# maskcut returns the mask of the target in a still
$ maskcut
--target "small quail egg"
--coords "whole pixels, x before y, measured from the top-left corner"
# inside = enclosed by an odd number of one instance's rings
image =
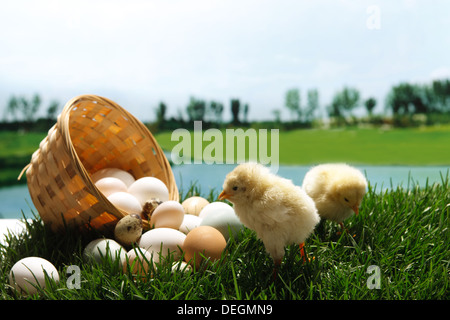
[[[161,203],[163,202],[158,199],[151,199],[144,204],[142,213],[141,214],[142,218],[149,220],[155,210]]]
[[[119,220],[115,227],[114,232],[114,236],[116,241],[125,246],[128,246],[134,243],[137,243],[142,234],[143,227],[142,222],[140,215],[136,214],[132,214],[126,216]]]

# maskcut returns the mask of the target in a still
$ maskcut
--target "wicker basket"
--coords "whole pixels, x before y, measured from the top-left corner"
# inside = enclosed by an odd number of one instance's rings
[[[82,230],[93,228],[105,234],[111,232],[118,220],[126,215],[113,205],[95,186],[90,177],[94,172],[107,167],[120,168],[132,174],[136,179],[146,176],[153,176],[163,181],[169,189],[169,199],[178,201],[179,195],[175,180],[169,163],[163,152],[150,132],[142,123],[124,109],[112,101],[102,97],[91,95],[82,95],[70,100],[65,106],[55,125],[50,129],[46,138],[41,142],[38,150],[32,155],[31,162],[26,169],[28,187],[32,200],[44,223],[56,231],[63,231],[68,226],[74,226]],[[148,221],[144,221],[144,225],[148,227]]]

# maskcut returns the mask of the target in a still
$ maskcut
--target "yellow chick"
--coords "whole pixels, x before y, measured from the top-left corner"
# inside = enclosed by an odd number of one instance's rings
[[[291,181],[270,173],[269,169],[259,164],[253,163],[246,163],[239,165],[227,175],[223,185],[223,192],[218,196],[220,200],[227,199],[233,203],[236,214],[244,225],[250,229],[254,230],[263,243],[266,250],[272,258],[276,267],[279,266],[284,255],[285,246],[293,243],[300,244],[301,252],[304,259],[303,243],[310,235],[320,220],[313,200],[299,187],[294,185]]]
[[[343,221],[348,218],[354,213],[358,215],[359,211],[359,207],[366,192],[367,182],[363,174],[357,169],[346,164],[323,164],[314,167],[308,171],[304,178],[302,187],[305,191],[314,201],[319,214],[322,219],[327,219],[339,223],[344,230]]]

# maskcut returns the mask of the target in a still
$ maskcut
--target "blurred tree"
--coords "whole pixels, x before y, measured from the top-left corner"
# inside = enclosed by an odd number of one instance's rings
[[[370,116],[372,116],[373,112],[374,107],[375,109],[376,103],[377,103],[375,98],[371,97],[364,102],[364,104],[369,115]]]
[[[165,125],[165,121],[166,121],[165,117],[167,110],[167,106],[164,102],[160,102],[157,108],[156,109],[156,125],[159,131],[160,130],[164,130]]]
[[[13,121],[22,121],[32,123],[35,119],[35,117],[40,107],[41,103],[41,99],[39,95],[35,94],[30,101],[26,97],[22,96],[17,97],[13,96],[9,99],[7,108],[6,115],[11,115]]]
[[[300,99],[300,90],[295,88],[287,91],[285,97],[285,106],[290,112],[293,120],[295,118],[299,121],[301,120],[301,116]]]
[[[244,123],[248,123],[248,117],[249,107],[248,103],[244,105],[243,113],[244,117]]]
[[[281,111],[280,109],[276,109],[272,111],[273,115],[274,115],[275,121],[276,124],[280,124],[281,122]]]
[[[209,109],[210,109],[216,123],[221,123],[222,121],[222,116],[224,108],[223,104],[219,102],[213,101],[212,102],[211,100]]]
[[[426,113],[432,109],[431,105],[434,98],[432,93],[423,86],[416,85],[404,82],[392,87],[387,96],[386,103],[386,107],[391,109],[394,115],[410,115],[416,113]]]
[[[431,85],[431,89],[433,93],[433,96],[435,100],[435,107],[436,111],[441,112],[446,112],[450,111],[450,79],[444,79],[442,80],[434,80]]]
[[[14,96],[11,96],[8,102],[8,105],[4,116],[5,120],[5,122],[9,114],[12,118],[12,121],[18,121],[17,112],[19,108],[19,103],[18,99]]]
[[[231,102],[232,121],[232,122],[234,125],[238,125],[240,122],[239,118],[240,106],[240,100],[238,99],[232,99]]]
[[[164,102],[160,102],[156,110],[156,118],[158,123],[162,123],[165,121],[165,117],[167,109],[167,107],[165,103]]]
[[[339,124],[345,123],[345,116],[352,116],[351,111],[359,105],[360,95],[358,90],[354,88],[344,87],[343,90],[336,93],[333,98],[331,104],[328,108],[328,112],[330,117],[335,117]]]
[[[408,83],[401,83],[398,85],[392,87],[387,96],[386,107],[391,109],[392,113],[395,115],[404,114],[408,114],[412,111],[411,98],[413,94],[413,87]]]
[[[25,97],[20,97],[19,109],[22,113],[23,117],[26,122],[32,122],[34,119],[37,112],[38,111],[41,104],[41,99],[39,95],[35,94],[31,100],[32,101],[28,101]]]
[[[59,107],[59,103],[60,102],[53,100],[50,104],[48,108],[47,109],[47,119],[51,121],[55,121],[57,117],[57,112]]]
[[[314,118],[314,113],[318,110],[319,106],[319,93],[317,89],[309,89],[307,93],[307,106],[305,112],[305,121],[307,122],[311,122]]]
[[[199,100],[193,97],[191,97],[189,103],[187,107],[187,112],[189,120],[190,121],[203,121],[206,113],[206,102],[203,100]]]

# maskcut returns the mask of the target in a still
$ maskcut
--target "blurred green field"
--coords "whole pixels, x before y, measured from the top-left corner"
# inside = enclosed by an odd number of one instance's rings
[[[293,165],[310,164],[335,161],[357,164],[386,165],[445,165],[450,164],[450,126],[442,127],[435,127],[399,129],[367,129],[353,128],[326,130],[299,130],[279,132],[279,164]],[[171,140],[171,131],[154,135],[163,149],[170,151],[180,142]],[[203,141],[203,149],[212,142]],[[191,136],[191,142],[195,141]],[[192,145],[192,154],[194,154]]]
[[[352,128],[325,130],[319,129],[284,131],[279,131],[279,163],[287,165],[303,165],[335,161],[356,164],[385,165],[450,165],[450,126],[433,127],[383,130],[383,129],[370,129]],[[40,141],[45,137],[47,133],[40,133],[0,132],[0,185],[7,185],[16,182],[17,177],[24,166],[29,163],[32,154],[39,146]],[[155,137],[162,148],[169,152],[180,142],[171,140],[172,132],[155,133]],[[191,132],[191,154],[194,155],[194,138]],[[224,141],[224,158],[226,155],[225,130],[222,130]],[[211,141],[203,141],[203,149],[209,145]],[[270,142],[270,131],[268,131],[268,139]],[[248,153],[248,140],[247,145],[246,155]],[[235,150],[238,143],[234,143]],[[237,153],[234,149],[235,159]],[[269,145],[269,156],[271,151]]]
[[[17,183],[17,178],[24,166],[28,164],[31,158],[32,153],[38,148],[40,143],[47,133],[39,132],[33,132],[27,133],[8,131],[0,131],[0,186]],[[23,179],[23,183],[27,180]]]

